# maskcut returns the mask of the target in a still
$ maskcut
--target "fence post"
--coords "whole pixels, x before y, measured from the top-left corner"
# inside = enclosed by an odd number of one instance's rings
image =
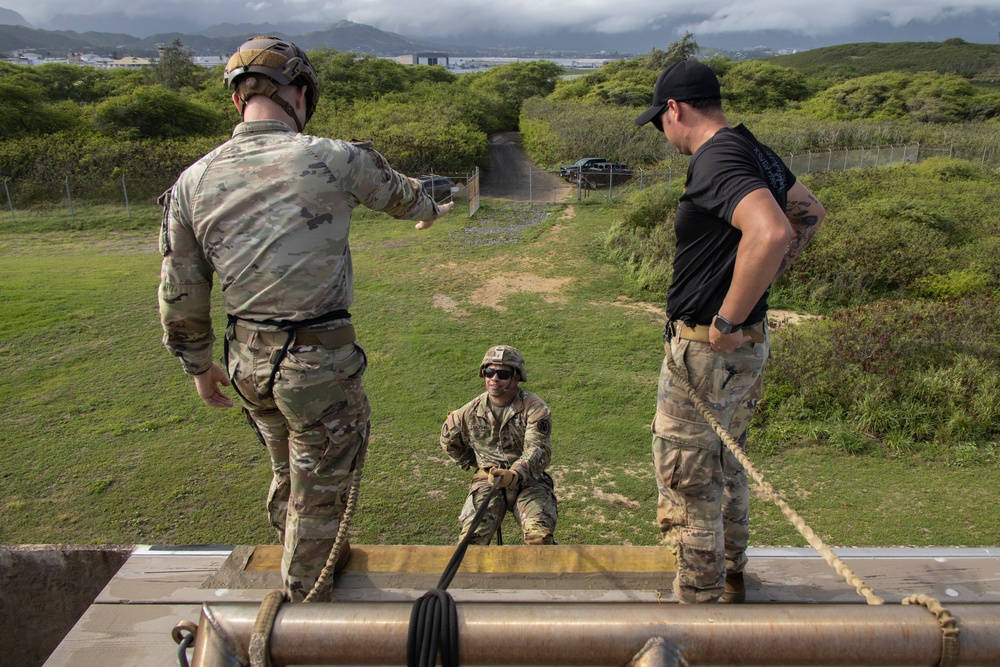
[[[127,217],[131,218],[130,212],[130,208],[128,196],[127,192],[126,179],[124,171],[121,178],[122,187],[127,211]]]
[[[70,188],[68,175],[66,175],[65,180],[65,185],[71,214],[71,218],[75,218],[75,216]]]
[[[12,201],[7,184],[8,178],[4,177],[4,188],[8,203],[8,205],[12,220],[12,223],[16,224],[16,219],[13,208]]]
[[[529,206],[528,211],[533,210],[532,185],[532,171],[529,167],[528,174]]]
[[[609,178],[609,192],[608,194],[609,202],[613,202],[613,187],[614,169],[614,165],[612,162]],[[985,159],[985,151],[984,153],[984,161]]]
[[[828,149],[829,153],[828,158],[828,163],[827,172],[831,171],[832,165],[832,148]]]
[[[848,168],[848,165],[849,149],[845,147],[845,155],[844,168],[845,172]]]
[[[878,167],[879,162],[880,158],[880,146],[877,146],[876,150],[876,154],[875,167]]]
[[[915,155],[914,156],[914,162],[919,162],[920,146],[920,142],[917,142]]]
[[[806,155],[808,155],[807,160],[807,164],[806,173],[809,173],[811,170],[811,161],[812,151],[811,151]]]
[[[890,145],[890,150],[889,165],[893,165],[894,149],[894,145]],[[905,143],[904,145],[904,154],[905,152]]]
[[[789,158],[789,162],[788,166],[790,172],[791,170],[794,174],[794,154],[790,154]]]
[[[906,162],[906,144],[904,144],[903,148],[903,152],[902,163],[905,164]]]

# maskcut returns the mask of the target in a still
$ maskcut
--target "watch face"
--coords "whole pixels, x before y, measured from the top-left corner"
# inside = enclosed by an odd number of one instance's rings
[[[726,319],[720,316],[717,316],[714,322],[714,327],[724,334],[730,334],[735,328],[733,324]]]

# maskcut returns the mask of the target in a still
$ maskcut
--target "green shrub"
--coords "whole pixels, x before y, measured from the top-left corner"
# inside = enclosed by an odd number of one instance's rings
[[[774,354],[766,373],[764,397],[754,425],[765,432],[770,424],[786,424],[781,433],[787,438],[790,424],[826,423],[822,438],[849,452],[877,451],[888,454],[918,450],[934,456],[964,444],[985,449],[1000,435],[1000,328],[994,324],[1000,317],[1000,301],[994,296],[977,295],[935,302],[919,300],[883,301],[835,312],[829,317],[779,329],[774,334]],[[764,440],[772,449],[778,444],[764,436]]]

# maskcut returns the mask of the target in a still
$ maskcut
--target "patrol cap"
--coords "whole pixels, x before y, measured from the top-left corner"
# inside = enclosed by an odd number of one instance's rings
[[[517,371],[521,382],[526,381],[526,371],[523,357],[517,348],[505,345],[498,345],[489,348],[484,357],[479,369],[479,376],[483,378],[483,370],[488,366],[492,364],[503,365],[509,366]]]
[[[670,99],[680,102],[708,98],[721,99],[721,88],[718,78],[711,68],[695,60],[683,60],[666,67],[660,74],[655,85],[652,105],[634,120],[640,126],[652,121],[661,115]]]

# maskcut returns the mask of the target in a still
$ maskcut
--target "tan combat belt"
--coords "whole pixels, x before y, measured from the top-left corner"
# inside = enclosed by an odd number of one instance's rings
[[[703,325],[689,326],[678,320],[668,322],[668,326],[671,336],[686,340],[709,343],[710,325]],[[763,320],[749,327],[741,328],[742,332],[749,336],[752,343],[763,343],[765,340],[765,333],[766,320]]]
[[[357,339],[353,324],[349,324],[333,329],[304,329],[295,331],[292,346],[314,345],[330,349],[336,349],[353,343]],[[266,347],[282,347],[288,339],[289,333],[281,331],[259,331],[248,327],[237,321],[233,327],[233,338],[243,344],[247,344],[255,333],[258,343]]]

